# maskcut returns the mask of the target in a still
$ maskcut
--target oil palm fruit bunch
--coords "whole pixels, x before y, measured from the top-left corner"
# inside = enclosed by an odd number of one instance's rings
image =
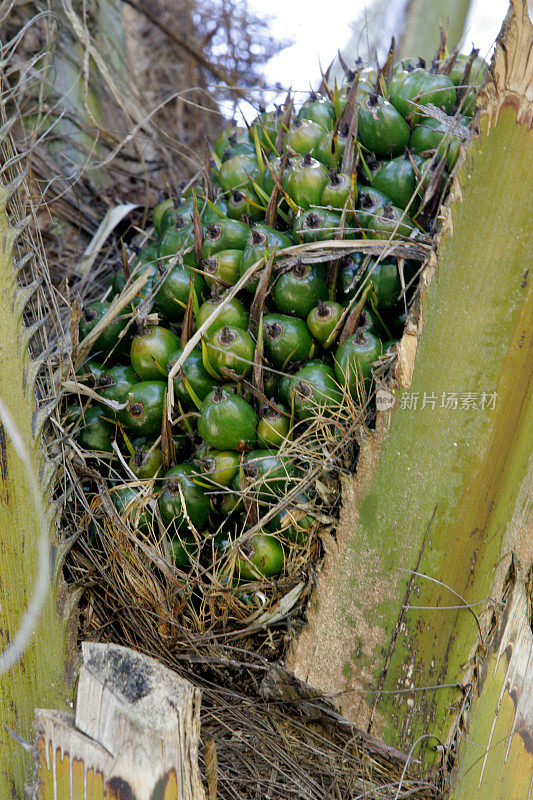
[[[420,259],[420,244],[427,244],[435,226],[436,212],[463,141],[468,141],[475,89],[487,67],[475,51],[470,57],[453,55],[430,64],[409,58],[382,72],[359,63],[342,84],[312,95],[297,109],[289,96],[283,108],[263,109],[248,127],[228,126],[215,141],[209,179],[176,197],[165,197],[154,207],[151,239],[109,280],[110,292],[103,301],[87,304],[79,324],[79,340],[94,336],[89,358],[77,378],[91,389],[88,405],[71,409],[69,419],[80,447],[109,463],[118,448],[123,457],[114,471],[146,484],[150,508],[150,527],[159,526],[177,568],[185,570],[214,549],[224,556],[238,582],[278,577],[285,569],[288,550],[305,545],[315,525],[309,495],[298,491],[309,464],[302,452],[291,448],[317,419],[334,420],[347,397],[356,407],[371,395],[375,366],[401,336]],[[147,274],[144,289],[106,326],[101,324],[113,301],[136,277]],[[122,514],[133,500],[130,490],[115,490],[115,503]],[[232,530],[254,527],[253,533],[229,537],[226,521],[231,520]],[[147,530],[148,520],[137,514],[132,523]],[[174,401],[167,395],[171,376]],[[298,510],[304,496],[306,511]]]

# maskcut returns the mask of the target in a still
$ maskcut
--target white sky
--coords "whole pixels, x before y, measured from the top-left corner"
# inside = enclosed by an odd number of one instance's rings
[[[291,38],[295,45],[284,50],[265,66],[265,78],[271,84],[281,83],[283,87],[307,93],[310,88],[310,78],[316,86],[319,76],[319,62],[325,71],[339,49],[345,46],[352,34],[351,24],[363,14],[365,7],[372,3],[361,0],[300,0],[248,0],[248,7],[259,16],[267,14],[272,17],[271,30],[276,38]],[[490,54],[492,46],[508,7],[508,0],[474,0],[464,40],[466,53],[470,51],[473,42],[480,50],[480,54],[486,57]]]

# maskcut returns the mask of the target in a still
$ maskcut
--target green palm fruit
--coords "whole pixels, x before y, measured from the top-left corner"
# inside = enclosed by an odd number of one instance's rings
[[[329,99],[321,98],[313,92],[299,110],[298,115],[298,120],[311,120],[321,126],[324,130],[329,131],[334,127],[336,117],[335,110],[332,103]]]
[[[420,170],[424,160],[416,154],[411,156],[408,150],[403,155],[389,161],[384,162],[373,176],[372,187],[382,192],[389,197],[394,205],[405,210],[408,204],[412,214],[418,208],[418,199],[417,195],[418,183],[414,165]]]
[[[472,116],[475,110],[475,96],[476,90],[482,83],[488,66],[487,62],[481,57],[477,56],[473,61],[468,79],[468,84],[471,88],[466,93],[462,100],[460,110],[461,114]],[[450,79],[456,88],[463,86],[465,69],[470,57],[463,54],[458,54],[449,74]]]
[[[141,381],[160,380],[167,374],[167,362],[171,353],[179,347],[180,341],[177,335],[172,331],[161,326],[149,325],[140,327],[131,344],[130,355],[131,364]]]
[[[229,197],[227,205],[227,218],[234,219],[242,222],[259,220],[262,216],[262,212],[260,206],[260,201],[252,191],[248,190],[246,193],[239,190],[234,190]]]
[[[261,181],[261,185],[265,193],[270,197],[276,185],[272,172],[278,177],[279,177],[283,161],[283,157],[274,156],[266,159],[264,172]],[[285,171],[289,168],[292,162],[288,157],[285,163]],[[272,168],[270,170],[268,165]]]
[[[230,451],[210,450],[200,462],[202,470],[202,476],[207,477],[218,484],[225,486],[230,486],[239,472],[240,458],[239,454],[234,451]]]
[[[293,224],[293,238],[296,243],[307,243],[315,241],[323,241],[333,239],[340,225],[340,213],[328,209],[320,208],[305,211],[296,217]]]
[[[285,189],[295,203],[302,209],[306,209],[313,205],[320,205],[322,192],[328,181],[328,169],[308,153],[291,161],[291,166],[285,171],[283,183]]]
[[[177,322],[182,320],[186,309],[192,286],[198,301],[205,290],[205,282],[203,278],[198,272],[178,264],[167,274],[155,297],[155,306],[168,320]]]
[[[273,577],[278,575],[282,572],[284,564],[284,551],[277,538],[267,533],[259,532],[244,540],[237,549],[236,570],[241,579],[258,580],[264,577]]]
[[[139,382],[139,378],[131,366],[118,365],[113,367],[101,369],[94,383],[94,387],[97,393],[109,400],[119,402],[123,402],[127,394],[134,385]],[[106,408],[106,414],[110,419],[115,419],[118,414],[110,408]]]
[[[286,135],[285,140],[285,148],[301,155],[313,152],[324,135],[324,128],[319,124],[309,119],[300,120],[298,119],[293,122]]]
[[[141,445],[137,443],[133,454],[129,459],[128,464],[133,473],[141,480],[150,479],[156,476],[161,469],[163,463],[162,452],[160,448],[153,448],[153,444],[149,440]]]
[[[337,134],[332,131],[327,132],[318,143],[313,154],[316,159],[328,167],[338,169],[341,165],[347,142],[348,128],[345,124],[339,126]]]
[[[250,334],[241,328],[226,325],[209,334],[205,339],[205,343],[210,364],[223,377],[227,377],[224,370],[230,370],[243,377],[251,375],[255,350],[255,343]]]
[[[222,159],[223,152],[229,147],[233,147],[241,142],[248,141],[248,131],[244,128],[239,127],[235,125],[231,125],[224,129],[215,141],[214,150],[219,159]]]
[[[354,253],[340,258],[337,286],[337,296],[340,303],[345,306],[353,299],[360,290],[365,269],[365,255],[361,253]]]
[[[391,202],[390,198],[383,193],[373,188],[365,187],[360,191],[358,204],[359,208],[356,213],[357,219],[359,224],[363,229],[367,230],[372,227],[375,218],[384,205]]]
[[[240,489],[256,500],[264,502],[273,502],[275,497],[279,497],[286,494],[295,486],[299,471],[290,457],[268,449],[257,449],[247,454],[239,474],[238,484]]]
[[[202,402],[216,384],[214,380],[205,368],[201,351],[193,349],[181,367],[177,375],[173,380],[174,384],[174,389],[179,399],[187,408],[195,405],[195,398]],[[169,355],[166,366],[168,373],[183,352],[182,348],[178,348]]]
[[[307,361],[313,355],[314,349],[313,339],[303,320],[296,317],[283,314],[269,314],[264,317],[264,345],[268,357],[276,367],[283,369],[291,362]]]
[[[180,254],[194,246],[194,229],[192,223],[183,219],[179,214],[175,224],[165,230],[162,235],[159,243],[158,252],[158,256],[165,264],[174,256]]]
[[[210,316],[215,310],[222,306],[222,310],[206,331],[206,336],[210,335],[218,329],[228,325],[246,330],[248,326],[249,315],[241,301],[235,297],[230,300],[225,300],[223,296],[215,294],[201,305],[196,316],[196,325],[198,329]]]
[[[154,208],[152,212],[152,218],[154,227],[157,233],[161,235],[161,225],[163,216],[168,209],[172,209],[174,205],[172,198],[167,198],[167,199],[160,201]]]
[[[240,273],[239,269],[243,253],[242,250],[231,249],[219,251],[208,259],[203,265],[204,273],[204,277],[208,287],[234,285],[239,278]]]
[[[264,403],[260,406],[259,415],[259,420],[257,428],[257,443],[261,446],[267,448],[278,448],[286,439],[290,431],[290,418],[287,407],[281,403],[276,404],[272,401],[271,403]]]
[[[305,366],[297,372],[292,378],[290,389],[294,405],[295,414],[300,419],[304,420],[309,419],[320,413],[327,415],[334,414],[342,399],[342,395],[332,368],[322,363],[312,363]]]
[[[139,435],[149,436],[160,433],[162,424],[164,398],[167,385],[165,381],[153,381],[140,382],[134,385],[128,393],[125,399],[127,403],[126,408],[120,411],[118,415],[119,421],[128,429]]]
[[[366,230],[367,237],[376,239],[385,239],[391,236],[398,237],[408,237],[414,229],[414,224],[404,210],[396,207],[391,203],[387,203],[377,209],[376,213],[373,217],[371,224]]]
[[[419,67],[409,72],[395,92],[393,101],[396,109],[404,118],[411,116],[416,118],[417,107],[430,103],[443,110],[448,114],[452,114],[456,101],[456,89],[448,76],[441,74],[429,72]]]
[[[459,155],[460,143],[457,133],[462,128],[466,127],[466,120],[454,117],[449,126],[443,122],[430,118],[425,118],[414,129],[412,133],[410,147],[417,153],[429,155],[436,151],[446,158],[448,169],[452,169]]]
[[[260,172],[255,154],[241,153],[230,158],[222,163],[219,172],[219,178],[221,186],[228,192],[237,189],[242,189],[248,186],[253,178],[257,182],[260,178]]]
[[[190,566],[191,559],[198,549],[197,545],[192,537],[187,537],[182,531],[180,534],[172,537],[168,542],[172,560],[174,565],[179,568],[184,568]]]
[[[209,498],[203,487],[199,485],[194,468],[189,464],[180,464],[171,468],[165,475],[162,492],[159,498],[158,504],[162,519],[166,526],[172,526],[171,529],[178,530],[192,527],[201,533],[207,526],[209,517],[210,505]]]
[[[353,397],[357,397],[360,381],[368,382],[372,374],[372,366],[381,354],[382,348],[380,340],[369,332],[359,329],[339,346],[334,356],[334,367],[337,378],[341,386],[345,387]]]
[[[352,209],[357,199],[357,188],[355,182],[352,190],[352,188],[350,176],[344,173],[331,170],[329,174],[329,179],[322,192],[321,199],[321,205],[326,206],[330,206],[335,209],[342,210],[352,193]]]
[[[254,133],[256,133],[260,144],[263,149],[268,152],[275,146],[278,134],[282,126],[284,113],[283,109],[280,107],[271,111],[261,110],[258,116],[250,127],[250,138],[253,140]]]
[[[207,259],[220,251],[229,250],[242,250],[244,247],[250,232],[249,226],[238,220],[225,218],[212,225],[207,226],[202,249],[202,258]]]
[[[316,523],[315,519],[304,510],[296,505],[290,505],[282,509],[268,522],[268,529],[278,537],[294,544],[303,545],[307,543],[314,527]],[[300,504],[309,504],[309,498],[304,493],[295,500]]]
[[[234,145],[230,145],[222,152],[221,160],[223,163],[238,155],[247,155],[251,157],[255,157],[255,148],[252,142],[248,141],[242,141],[237,143]]]
[[[252,448],[256,441],[257,417],[252,407],[242,398],[221,387],[216,387],[205,399],[202,405],[198,422],[198,433],[210,446],[218,450],[232,450],[241,451]]]
[[[129,314],[122,312],[113,320],[97,338],[92,347],[92,352],[98,352],[104,355],[108,355],[111,351],[115,350],[122,351],[129,346],[128,335],[120,337],[120,334],[125,330],[128,323]],[[79,324],[79,338],[81,342],[93,329],[104,316],[110,308],[110,304],[106,302],[94,302],[87,305],[83,310],[83,314]]]
[[[410,133],[409,127],[401,115],[392,104],[381,96],[376,94],[372,94],[360,104],[358,119],[358,137],[364,146],[381,158],[392,158],[402,153],[409,143]]]
[[[377,263],[373,258],[367,268],[364,275],[364,282],[369,281],[372,286],[373,296],[379,308],[390,308],[396,305],[401,295],[402,289],[398,266],[396,261],[381,261]]]
[[[325,301],[319,300],[317,305],[309,313],[307,317],[307,327],[315,339],[322,345],[330,347],[340,332],[340,328],[334,338],[331,338],[334,330],[344,311],[344,307],[340,304],[334,301]]]
[[[277,309],[283,314],[294,315],[305,319],[313,307],[317,304],[318,300],[326,300],[328,296],[326,281],[325,267],[320,264],[308,264],[298,263],[288,271],[280,275],[273,287],[272,296]]]
[[[110,497],[123,522],[130,527],[141,532],[146,535],[150,533],[153,528],[153,515],[149,507],[147,499],[142,497],[135,488],[128,486],[119,486],[110,490]]]
[[[106,410],[99,406],[94,406],[86,408],[79,420],[83,426],[76,437],[79,444],[83,449],[91,451],[113,452],[112,442],[114,438],[113,433],[113,426],[108,422],[106,418],[110,418]]]
[[[242,277],[250,267],[264,257],[267,251],[269,255],[292,245],[293,243],[289,236],[278,231],[264,224],[256,224],[250,231],[243,254],[240,266],[240,277]],[[255,292],[259,281],[259,277],[253,276],[246,285],[246,290],[250,292]]]

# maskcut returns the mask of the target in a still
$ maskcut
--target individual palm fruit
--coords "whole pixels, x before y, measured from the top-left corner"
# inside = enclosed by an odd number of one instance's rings
[[[467,81],[467,85],[471,87],[466,93],[461,101],[460,112],[465,115],[472,116],[475,110],[475,98],[476,88],[481,85],[488,65],[484,59],[476,55],[471,64],[470,72]],[[458,54],[452,67],[449,73],[449,77],[456,88],[465,86],[465,69],[472,56],[462,54]]]
[[[360,104],[358,120],[358,138],[365,147],[381,158],[392,158],[402,153],[409,143],[410,133],[409,127],[401,115],[392,104],[380,95],[372,94]]]
[[[250,334],[241,328],[225,326],[206,336],[205,343],[210,364],[222,377],[227,377],[226,370],[230,370],[243,377],[248,376],[252,371],[255,349],[255,343]]]
[[[222,153],[221,161],[223,162],[227,161],[237,155],[247,155],[253,157],[255,156],[255,148],[252,142],[248,141],[241,141],[233,145],[229,145]]]
[[[285,173],[283,183],[285,190],[295,203],[301,208],[306,209],[313,205],[320,205],[322,192],[328,181],[328,171],[326,167],[308,153],[302,157],[293,159],[290,166]]]
[[[275,284],[272,293],[274,302],[278,310],[284,314],[294,315],[305,319],[312,308],[316,305],[318,301],[327,299],[328,293],[324,266],[320,264],[310,264],[298,263],[288,271],[280,275]]]
[[[307,543],[313,528],[316,524],[315,520],[302,506],[309,505],[309,498],[304,494],[300,494],[295,501],[295,505],[289,505],[274,515],[268,523],[268,529],[279,537],[294,544],[303,545]]]
[[[308,119],[296,120],[291,126],[287,132],[285,139],[285,146],[291,153],[291,150],[301,155],[313,152],[324,135],[324,129],[320,124]]]
[[[395,207],[392,203],[388,203],[377,209],[376,213],[373,217],[371,224],[366,230],[368,238],[381,239],[385,239],[391,236],[398,237],[408,237],[414,229],[414,224],[410,218],[403,209]]]
[[[254,154],[241,153],[234,156],[223,162],[219,171],[219,177],[220,183],[226,191],[241,189],[249,185],[252,179],[256,181],[260,179],[260,171]]]
[[[161,469],[163,463],[162,452],[160,448],[154,448],[152,440],[143,438],[136,441],[134,452],[128,461],[128,465],[134,474],[141,480],[150,479],[156,476]]]
[[[173,380],[176,394],[180,401],[187,407],[196,405],[197,401],[202,402],[216,384],[213,378],[205,368],[201,351],[194,348],[189,354]],[[178,348],[169,355],[166,367],[169,373],[184,350]]]
[[[219,159],[222,159],[223,152],[229,147],[233,147],[238,144],[243,142],[248,141],[248,131],[244,128],[239,127],[235,125],[231,125],[224,129],[215,141],[214,150]]]
[[[286,235],[264,224],[256,224],[249,233],[240,266],[240,277],[243,277],[247,270],[254,264],[265,257],[267,253],[270,255],[293,244],[292,240]],[[260,278],[255,276],[250,279],[245,288],[251,292],[255,292]]]
[[[110,416],[99,405],[86,408],[81,418],[83,426],[76,437],[79,444],[83,449],[92,451],[113,452],[112,442],[114,437],[112,432],[114,427],[106,420]]]
[[[362,310],[357,325],[357,331],[366,332],[370,333],[377,338],[379,338],[383,331],[382,325],[375,314],[366,306]]]
[[[362,381],[368,382],[372,373],[372,366],[382,352],[382,346],[380,340],[375,336],[367,331],[363,331],[359,329],[341,344],[334,355],[334,367],[337,378],[341,386],[345,387],[353,397],[357,397],[359,387]]]
[[[160,240],[158,250],[158,257],[166,264],[170,258],[183,252],[194,246],[194,231],[193,224],[185,220],[178,214],[174,224],[168,227],[163,233]]]
[[[205,289],[205,282],[199,273],[177,264],[168,274],[159,288],[155,297],[155,307],[171,321],[180,321],[184,315],[192,287],[198,300]]]
[[[178,336],[169,329],[154,325],[143,325],[139,329],[131,344],[130,355],[131,364],[141,381],[160,380],[167,375],[167,364],[170,354],[178,348],[180,344]]]
[[[227,205],[227,217],[236,220],[243,222],[247,220],[252,221],[260,219],[263,214],[259,206],[260,202],[256,195],[248,189],[246,192],[235,190],[230,194]]]
[[[179,568],[184,568],[189,566],[193,555],[198,548],[193,538],[185,535],[183,531],[179,534],[170,538],[168,542],[172,561],[175,566]]]
[[[400,297],[402,291],[402,287],[397,262],[394,260],[377,262],[373,258],[365,271],[364,280],[370,282],[372,286],[373,295],[379,308],[390,308],[396,305]]]
[[[313,154],[316,159],[330,168],[339,168],[341,164],[347,142],[348,128],[346,125],[339,125],[338,132],[330,131],[325,134],[317,145]]]
[[[119,349],[126,345],[126,337],[120,338],[120,334],[124,331],[128,323],[129,314],[125,313],[120,313],[100,334],[92,345],[92,351],[108,355],[112,350]],[[81,342],[89,334],[108,311],[110,307],[110,303],[104,302],[94,302],[89,304],[83,309],[83,313],[79,323],[79,338]]]
[[[343,257],[340,261],[340,268],[338,276],[337,289],[337,294],[338,298],[343,305],[347,305],[356,295],[360,291],[365,268],[365,255],[361,253],[356,253]]]
[[[311,363],[303,367],[292,377],[291,386],[291,392],[295,413],[298,418],[304,420],[311,418],[319,413],[328,415],[335,412],[342,399],[342,394],[337,383],[335,374],[332,368],[322,363]]]
[[[153,528],[153,516],[148,504],[148,500],[140,495],[137,489],[129,486],[121,486],[111,489],[110,494],[111,499],[123,522],[131,528],[147,535]]]
[[[374,175],[372,182],[372,187],[386,194],[395,206],[404,209],[408,206],[412,214],[418,208],[418,199],[417,195],[418,181],[415,166],[420,169],[424,160],[417,155],[411,155],[407,149],[403,155],[389,161],[384,162]]]
[[[284,112],[282,107],[276,107],[276,109],[267,112],[263,107],[256,119],[250,127],[250,137],[253,141],[254,134],[256,134],[260,144],[266,152],[270,150],[275,146],[278,134],[281,129],[283,122]]]
[[[259,415],[259,420],[257,428],[257,441],[260,446],[268,448],[276,448],[280,447],[287,437],[290,431],[290,417],[287,407],[281,403],[275,403],[273,402],[261,404]]]
[[[134,385],[128,393],[126,400],[127,404],[126,408],[120,411],[118,417],[120,422],[128,429],[139,435],[149,436],[160,433],[162,424],[164,398],[167,385],[165,381],[154,381],[143,381]]]
[[[219,252],[225,250],[241,250],[244,248],[250,229],[248,225],[235,219],[229,219],[225,218],[212,225],[207,226],[202,249],[202,258],[207,259]]]
[[[150,260],[149,264],[139,257],[132,263],[130,283],[134,281],[147,271],[148,277],[146,282],[132,301],[133,305],[137,305],[149,295],[159,275],[159,271],[156,265],[157,259],[157,254],[153,256],[147,256]],[[114,294],[120,294],[124,289],[128,282],[122,268],[115,272],[110,282],[111,287]]]
[[[118,365],[113,367],[103,367],[98,374],[95,381],[95,389],[97,393],[109,400],[123,402],[124,398],[133,385],[139,382],[139,378],[131,366]],[[108,411],[111,415],[111,410]]]
[[[307,317],[307,327],[315,339],[322,345],[328,347],[333,343],[336,337],[332,337],[333,332],[340,320],[344,311],[344,307],[335,301],[325,301],[319,300],[317,305],[309,313]],[[336,334],[340,334],[340,326]]]
[[[214,285],[221,286],[230,286],[235,284],[239,278],[240,273],[239,269],[242,256],[242,250],[232,249],[217,252],[203,263],[204,277],[209,288]]]
[[[252,448],[256,441],[257,416],[251,405],[242,398],[221,387],[216,387],[205,399],[202,405],[198,422],[198,432],[204,441],[217,450],[230,450],[241,451]]]
[[[334,127],[336,115],[335,110],[331,101],[312,92],[310,96],[304,103],[298,113],[298,120],[311,120],[320,125],[324,130],[329,131]]]
[[[268,357],[276,367],[283,369],[290,363],[308,360],[313,355],[314,349],[313,339],[303,320],[296,317],[283,314],[269,314],[264,317],[263,333],[265,349]]]
[[[356,213],[357,219],[360,226],[366,230],[370,229],[373,225],[373,221],[384,205],[391,202],[390,198],[383,193],[373,188],[369,188],[365,187],[359,194],[359,208]]]
[[[282,546],[275,536],[263,532],[259,532],[245,539],[238,548],[235,564],[236,570],[241,579],[258,580],[264,577],[273,577],[278,575],[282,572],[284,564],[284,552]]]
[[[269,449],[257,449],[247,454],[239,474],[238,487],[250,497],[260,502],[272,502],[274,498],[285,495],[295,486],[299,471],[291,457]]]
[[[171,526],[176,530],[192,527],[198,531],[204,531],[208,523],[210,507],[209,499],[203,487],[199,483],[194,468],[189,464],[180,464],[171,468],[165,475],[162,492],[158,502],[161,517],[166,526]]]
[[[460,142],[456,132],[465,128],[465,121],[461,119],[453,119],[449,125],[433,118],[425,118],[413,129],[410,146],[415,152],[430,155],[436,151],[446,158],[448,168],[452,169],[457,159],[460,149]]]
[[[395,89],[394,96],[390,95],[398,112],[405,118],[416,115],[417,107],[428,104],[432,104],[443,110],[448,114],[452,114],[456,101],[456,90],[450,78],[446,75],[429,72],[422,68],[416,68],[407,74],[399,86]]]
[[[240,457],[238,453],[234,451],[210,450],[200,461],[202,477],[207,477],[218,484],[225,486],[230,486],[238,474],[240,462]]]
[[[282,166],[285,158],[285,171],[289,168],[292,162],[287,156],[281,157],[275,156],[265,160],[265,167],[261,181],[261,185],[265,193],[270,197],[276,185],[272,172],[273,172],[276,177],[279,178]]]
[[[344,173],[331,170],[329,174],[329,179],[322,192],[321,199],[321,205],[326,206],[330,206],[336,209],[343,209],[351,194],[352,196],[352,208],[357,199],[357,189],[355,183],[352,189],[350,176]]]
[[[296,243],[306,243],[333,239],[339,228],[341,216],[338,212],[322,208],[306,210],[296,217],[293,224],[293,237]]]
[[[152,217],[154,228],[159,235],[161,232],[161,225],[162,219],[164,214],[167,209],[172,209],[174,205],[172,198],[168,198],[159,202],[154,208],[152,213]]]
[[[196,325],[198,329],[210,316],[217,309],[222,306],[221,311],[208,328],[205,335],[210,335],[215,331],[227,325],[247,330],[249,316],[242,302],[237,297],[227,300],[221,295],[215,293],[212,297],[205,301],[200,307],[196,317]]]

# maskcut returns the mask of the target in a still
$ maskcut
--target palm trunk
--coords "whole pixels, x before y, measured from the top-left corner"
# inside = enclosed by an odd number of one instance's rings
[[[337,696],[341,711],[389,743],[416,754],[427,766],[439,762],[445,749],[457,746],[475,690],[486,686],[489,698],[502,697],[508,718],[511,699],[521,708],[531,690],[531,673],[528,678],[521,660],[516,682],[505,683],[506,661],[500,657],[497,679],[489,669],[495,644],[511,635],[506,625],[507,594],[523,584],[533,561],[530,523],[533,410],[532,374],[533,296],[529,267],[533,253],[530,210],[519,188],[533,185],[531,117],[531,25],[524,2],[515,1],[505,22],[494,61],[492,80],[485,88],[480,136],[471,146],[456,181],[438,249],[438,261],[427,265],[420,303],[421,322],[402,339],[396,409],[379,414],[376,430],[363,443],[356,477],[345,481],[343,510],[336,540],[329,552],[309,614],[309,624],[293,648],[288,667],[316,688]],[[496,757],[497,768],[509,776],[501,794],[496,794],[494,770],[486,769],[483,797],[528,797],[515,789],[533,770],[533,756],[525,743],[519,777]],[[517,727],[511,735],[530,742],[533,716],[510,715]],[[471,722],[484,732],[492,702],[478,701]],[[530,623],[514,605],[513,628],[525,637]]]

